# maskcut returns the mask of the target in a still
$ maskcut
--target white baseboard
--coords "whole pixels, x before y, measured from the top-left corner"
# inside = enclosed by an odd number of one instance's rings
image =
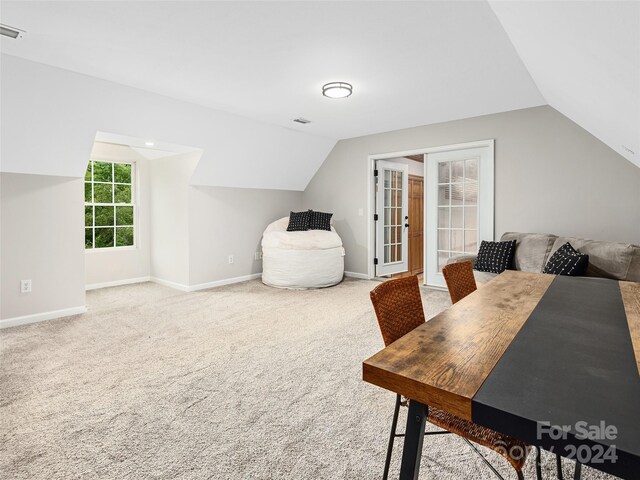
[[[246,281],[256,279],[262,277],[262,273],[257,273],[253,274],[247,275],[227,279],[221,280],[200,284],[189,286],[187,291],[195,291],[207,289]]]
[[[75,315],[82,314],[87,312],[86,305],[64,309],[16,317],[0,320],[0,328],[5,328],[34,323],[49,320]]]
[[[87,290],[150,281],[186,292],[190,292],[212,288],[246,281],[256,279],[262,277],[262,272],[253,274],[189,286],[154,277],[143,277],[114,282],[108,282],[100,284],[92,284],[85,287]],[[0,328],[5,328],[33,323],[86,313],[87,309],[85,306],[71,308],[11,318],[0,320]]]
[[[369,280],[370,279],[368,275],[356,272],[353,272],[345,271],[344,274],[347,277],[361,279]]]
[[[182,291],[186,292],[190,292],[212,288],[251,280],[262,277],[262,273],[257,273],[248,275],[231,278],[194,285],[185,285],[151,276],[150,281]]]
[[[155,277],[150,277],[150,281],[161,285],[176,289],[181,291],[188,292],[190,287],[187,285],[181,284],[163,279]]]
[[[85,290],[91,290],[110,287],[132,284],[139,283],[147,282],[151,281],[151,276],[145,276],[147,277],[142,277],[127,279],[120,280],[108,282],[89,284],[85,286]]]

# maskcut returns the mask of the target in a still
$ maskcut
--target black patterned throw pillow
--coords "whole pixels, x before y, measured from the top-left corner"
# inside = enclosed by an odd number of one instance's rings
[[[328,213],[316,211],[311,211],[311,216],[310,220],[309,229],[314,230],[324,230],[331,231],[330,221],[333,214],[332,213]]]
[[[474,267],[475,270],[499,274],[511,267],[515,252],[516,240],[511,241],[497,242],[482,241],[479,249]]]
[[[311,217],[311,210],[301,212],[290,212],[289,223],[286,231],[305,231],[309,230],[309,226]]]
[[[567,242],[556,250],[550,258],[544,268],[543,273],[571,276],[581,276],[585,274],[589,263],[589,256],[581,253],[574,249],[571,244]]]

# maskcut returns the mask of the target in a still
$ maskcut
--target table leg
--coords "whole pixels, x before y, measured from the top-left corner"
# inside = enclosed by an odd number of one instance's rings
[[[404,442],[400,475],[400,480],[417,480],[418,478],[425,428],[426,419],[429,407],[414,400],[410,400]]]

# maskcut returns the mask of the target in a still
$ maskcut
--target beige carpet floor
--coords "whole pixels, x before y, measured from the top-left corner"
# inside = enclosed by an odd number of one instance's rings
[[[374,282],[348,279],[334,288],[304,291],[278,290],[254,281],[188,294],[150,283],[87,292],[88,314],[0,331],[0,478],[10,479],[380,479],[395,395],[361,381],[361,361],[383,347],[368,296]],[[426,439],[420,477],[426,479],[493,479],[492,474],[459,438],[449,435]],[[424,289],[423,298],[428,317],[449,306],[448,294]],[[486,452],[507,478],[516,478],[503,459]],[[582,474],[585,479],[613,478],[587,468]],[[552,457],[545,455],[545,478],[553,478]],[[532,458],[525,471],[527,478],[535,478]],[[391,478],[397,478],[399,455],[395,455]],[[565,474],[573,471],[568,461]]]

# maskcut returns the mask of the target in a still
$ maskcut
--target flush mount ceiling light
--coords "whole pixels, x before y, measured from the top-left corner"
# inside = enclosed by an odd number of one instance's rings
[[[156,144],[152,141],[150,140],[145,142],[145,145],[149,147],[152,147]]]
[[[322,89],[323,95],[330,98],[344,98],[349,97],[352,93],[353,88],[351,84],[344,82],[332,82],[324,85]]]

